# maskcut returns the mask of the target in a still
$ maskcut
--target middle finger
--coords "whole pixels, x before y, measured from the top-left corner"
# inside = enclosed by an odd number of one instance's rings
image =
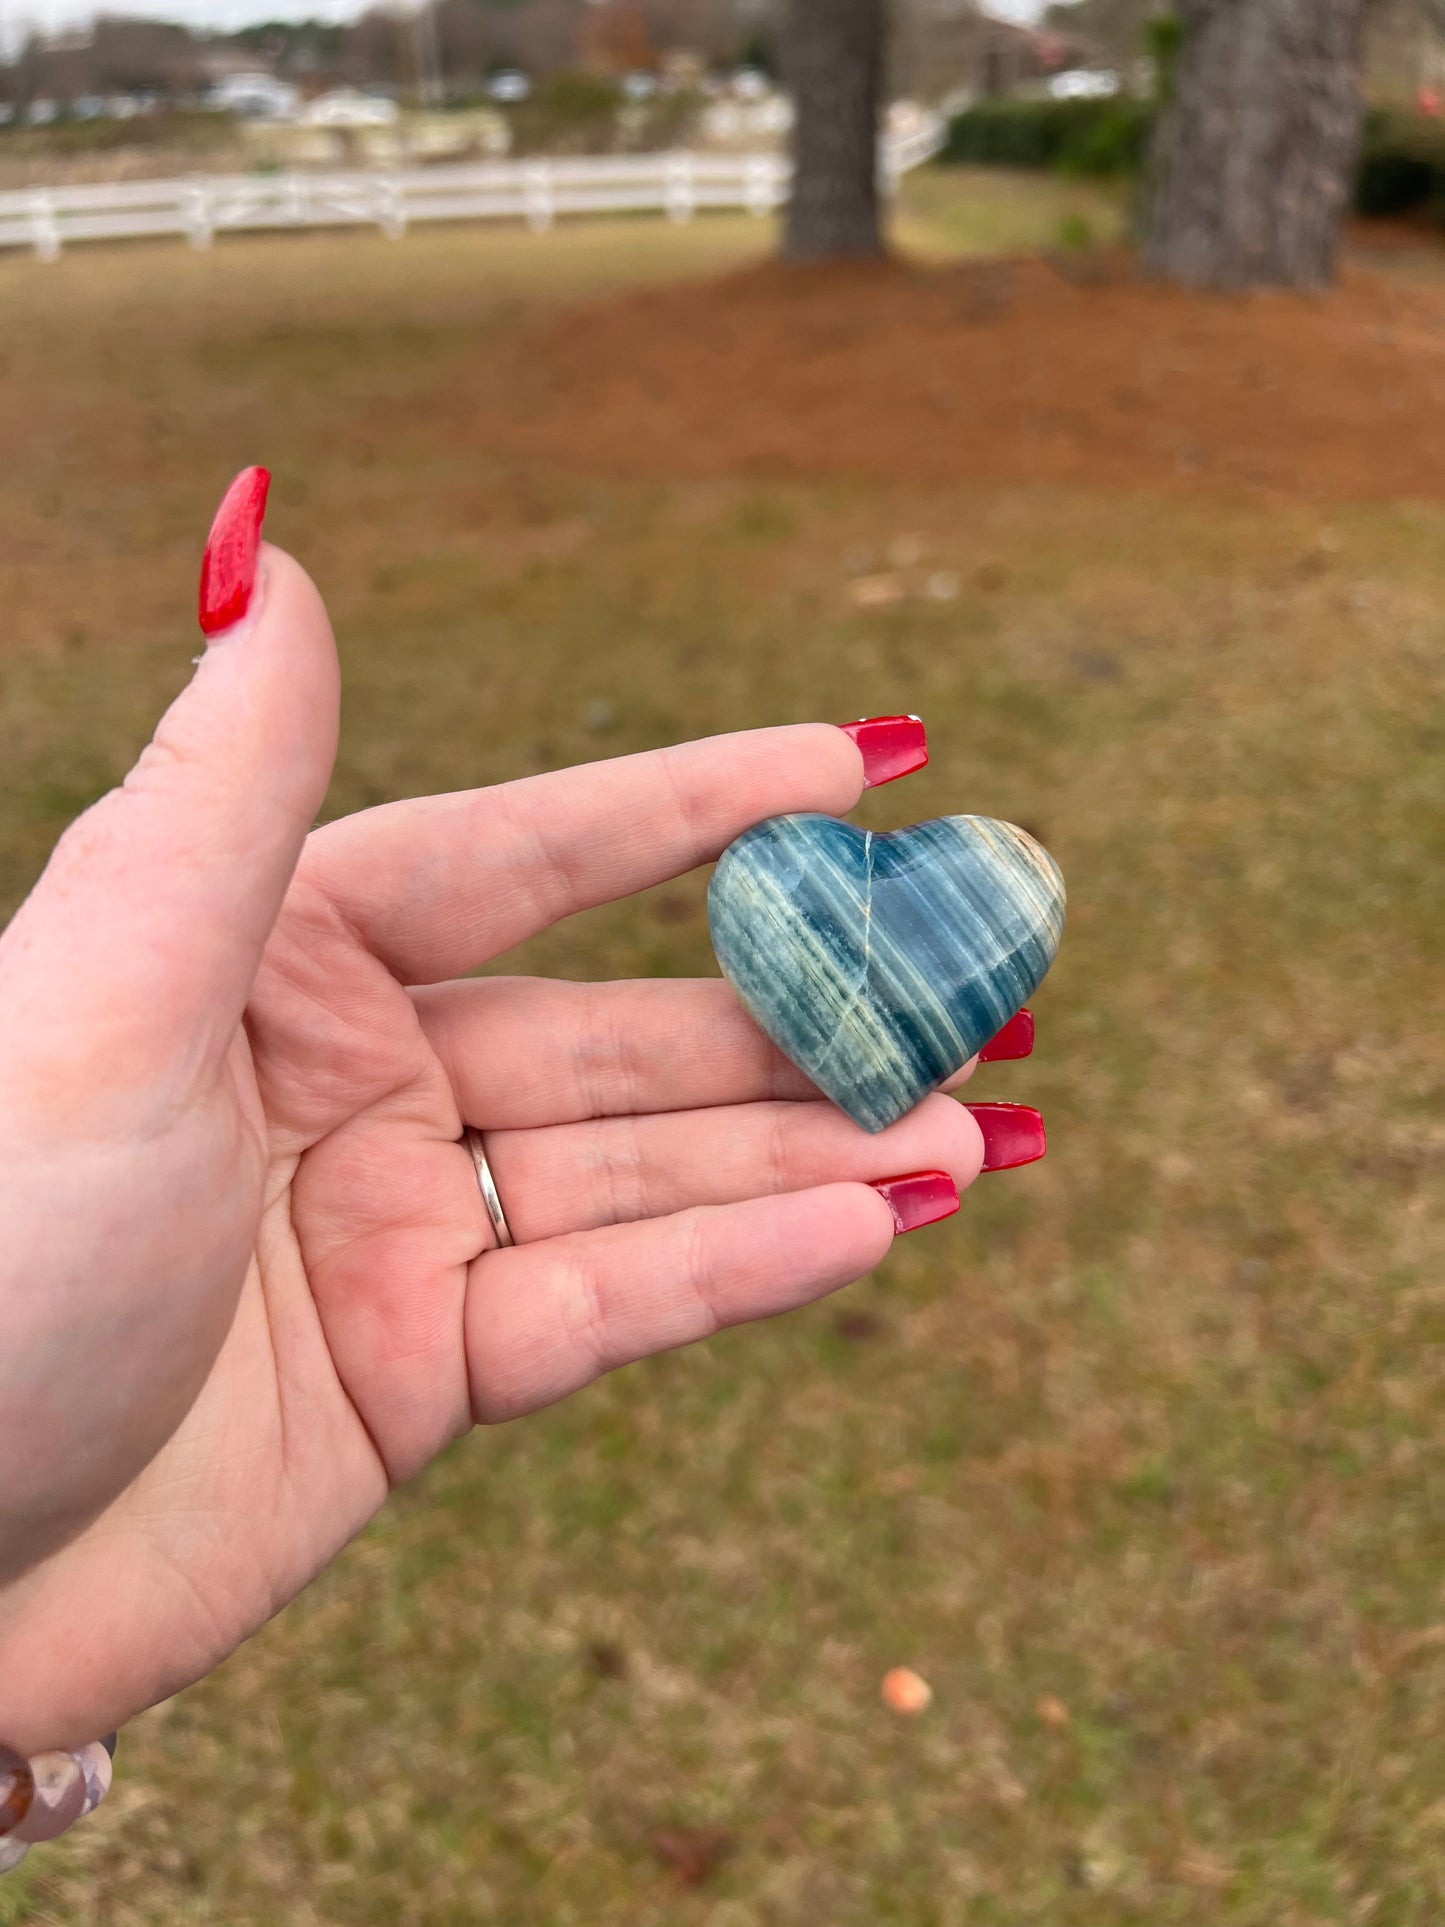
[[[465,980],[416,989],[411,993],[425,1033],[449,1077],[461,1115],[485,1130],[526,1129],[585,1120],[771,1101],[818,1101],[818,1091],[757,1028],[726,983],[719,979],[618,981],[582,984],[543,979],[498,977]],[[970,1062],[945,1088],[956,1089],[973,1070]]]

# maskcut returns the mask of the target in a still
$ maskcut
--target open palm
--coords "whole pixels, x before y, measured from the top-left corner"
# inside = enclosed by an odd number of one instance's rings
[[[211,648],[129,780],[73,827],[0,945],[0,1394],[10,1453],[0,1509],[0,1733],[26,1748],[81,1743],[204,1673],[306,1585],[400,1482],[473,1424],[528,1413],[624,1362],[811,1299],[870,1270],[891,1243],[893,1216],[870,1182],[931,1168],[971,1183],[983,1158],[978,1126],[941,1095],[877,1138],[859,1132],[771,1048],[718,981],[577,985],[467,974],[560,917],[692,869],[757,819],[782,810],[847,811],[864,785],[859,749],[826,724],[753,732],[478,791],[391,805],[306,834],[326,788],[335,748],[338,674],[325,610],[297,565],[268,549],[253,613]],[[461,1131],[481,1127],[517,1246],[498,1251]]]

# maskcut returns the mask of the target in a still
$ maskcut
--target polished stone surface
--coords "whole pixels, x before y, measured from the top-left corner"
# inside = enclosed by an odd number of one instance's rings
[[[1022,830],[989,818],[943,817],[891,834],[870,832],[834,818],[809,814],[771,818],[736,838],[719,861],[709,891],[709,918],[718,962],[756,1022],[826,1095],[867,1131],[881,1131],[957,1070],[1015,1014],[1046,974],[1058,947],[1064,920],[1064,885],[1054,860]]]

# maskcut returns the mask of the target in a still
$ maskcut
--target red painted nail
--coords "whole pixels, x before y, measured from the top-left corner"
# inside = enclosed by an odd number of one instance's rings
[[[979,1062],[986,1063],[1026,1059],[1032,1054],[1035,1038],[1035,1023],[1031,1011],[1024,1007],[979,1051]]]
[[[896,1232],[902,1234],[941,1220],[957,1212],[960,1205],[959,1193],[952,1179],[944,1172],[932,1171],[911,1174],[888,1180],[876,1181],[872,1186],[888,1204],[893,1216]]]
[[[928,755],[925,728],[919,718],[910,715],[866,719],[838,726],[859,746],[864,760],[865,788],[877,787],[917,771],[928,763]]]
[[[1043,1121],[1038,1111],[1026,1105],[997,1102],[966,1105],[982,1131],[984,1142],[983,1171],[1010,1169],[1036,1161],[1045,1155],[1046,1139]]]
[[[200,580],[198,607],[200,626],[209,638],[231,627],[246,614],[254,588],[262,525],[271,477],[264,468],[250,467],[241,471],[229,486],[216,513],[204,551]]]

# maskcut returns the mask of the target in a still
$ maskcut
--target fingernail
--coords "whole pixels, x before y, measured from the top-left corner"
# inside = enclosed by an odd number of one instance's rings
[[[30,1763],[35,1782],[34,1798],[24,1818],[14,1829],[15,1837],[33,1845],[57,1838],[83,1814],[86,1790],[83,1768],[72,1754],[57,1750],[34,1755]]]
[[[872,1187],[882,1196],[892,1212],[896,1233],[903,1234],[951,1216],[959,1209],[960,1201],[958,1190],[948,1174],[938,1171],[911,1174],[873,1183]]]
[[[908,715],[866,719],[837,726],[857,744],[863,756],[865,788],[877,787],[914,772],[928,764],[925,726],[917,716]]]
[[[979,1062],[986,1063],[1020,1060],[1030,1057],[1034,1047],[1035,1025],[1032,1012],[1024,1007],[979,1051]]]
[[[965,1106],[980,1127],[984,1142],[983,1172],[1010,1169],[1036,1161],[1044,1156],[1046,1148],[1044,1124],[1040,1113],[1031,1107],[1019,1104],[996,1102]]]
[[[250,467],[241,471],[229,486],[216,513],[205,547],[200,578],[198,610],[201,629],[209,638],[231,627],[247,613],[255,583],[261,531],[271,477],[263,467]]]
[[[103,1740],[89,1744],[77,1750],[73,1755],[81,1769],[85,1784],[85,1798],[81,1816],[85,1817],[101,1803],[112,1785],[113,1773],[112,1754]]]

